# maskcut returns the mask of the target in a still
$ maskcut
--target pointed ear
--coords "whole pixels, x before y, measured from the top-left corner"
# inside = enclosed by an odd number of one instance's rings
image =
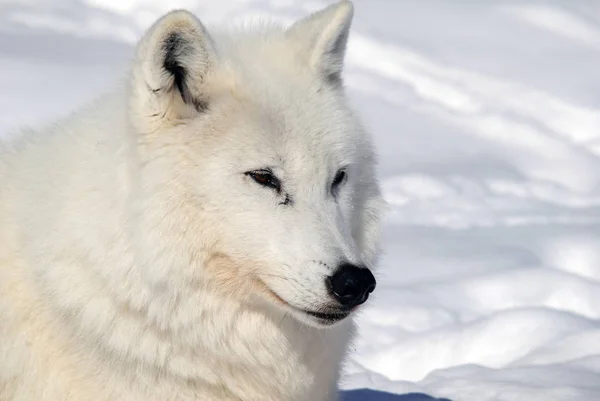
[[[187,11],[178,10],[168,13],[151,26],[138,45],[133,70],[132,104],[139,117],[148,119],[147,123],[165,123],[169,120],[176,120],[189,117],[206,110],[210,100],[203,89],[208,76],[215,67],[217,60],[213,42],[205,28],[197,18]]]
[[[297,22],[290,27],[287,32],[289,36],[298,41],[308,54],[310,66],[323,76],[326,81],[337,85],[341,83],[341,76],[348,37],[353,15],[353,4],[349,1],[341,1],[311,15]]]

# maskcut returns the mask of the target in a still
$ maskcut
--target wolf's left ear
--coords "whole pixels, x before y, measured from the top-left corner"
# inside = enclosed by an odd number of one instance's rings
[[[348,38],[353,15],[353,4],[349,1],[341,1],[311,15],[295,23],[288,29],[287,34],[292,38],[299,41],[300,45],[308,54],[310,66],[316,69],[318,73],[322,75],[325,80],[331,83],[339,84],[341,76]]]
[[[213,41],[202,23],[190,12],[178,10],[167,14],[157,21],[147,32],[138,45],[133,71],[132,100],[134,109],[151,122],[158,123],[185,118],[203,111],[208,107],[209,100],[204,89],[207,78],[215,66],[217,59]]]

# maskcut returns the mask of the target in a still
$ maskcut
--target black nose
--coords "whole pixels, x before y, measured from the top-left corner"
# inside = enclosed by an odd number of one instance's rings
[[[369,269],[351,264],[345,263],[338,267],[334,274],[326,279],[326,283],[330,292],[340,304],[345,307],[350,308],[362,304],[367,300],[370,293],[375,289],[376,283],[375,278]]]

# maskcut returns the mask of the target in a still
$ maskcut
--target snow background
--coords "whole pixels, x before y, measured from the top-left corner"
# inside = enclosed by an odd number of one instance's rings
[[[355,18],[347,58],[346,82],[354,105],[375,137],[380,156],[382,184],[391,209],[384,226],[383,253],[376,293],[359,318],[360,334],[340,385],[343,389],[370,388],[396,393],[421,392],[458,401],[600,401],[600,114],[600,0],[470,0],[355,0]],[[23,124],[40,124],[65,114],[106,89],[123,76],[135,42],[147,26],[172,7],[187,7],[207,23],[268,15],[286,22],[326,5],[324,1],[262,0],[0,0],[0,135],[6,135]]]

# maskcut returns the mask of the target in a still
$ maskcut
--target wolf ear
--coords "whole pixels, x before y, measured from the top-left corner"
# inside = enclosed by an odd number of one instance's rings
[[[338,85],[341,81],[341,75],[348,38],[353,15],[353,4],[349,1],[341,1],[311,15],[297,22],[290,27],[287,32],[292,38],[300,41],[302,47],[307,51],[311,68],[315,68],[323,77],[326,81]]]
[[[133,71],[133,107],[143,116],[157,121],[167,119],[182,119],[206,110],[209,101],[203,88],[207,77],[214,68],[217,60],[213,42],[202,23],[191,13],[178,9],[167,14],[157,21],[147,32],[138,45]]]

